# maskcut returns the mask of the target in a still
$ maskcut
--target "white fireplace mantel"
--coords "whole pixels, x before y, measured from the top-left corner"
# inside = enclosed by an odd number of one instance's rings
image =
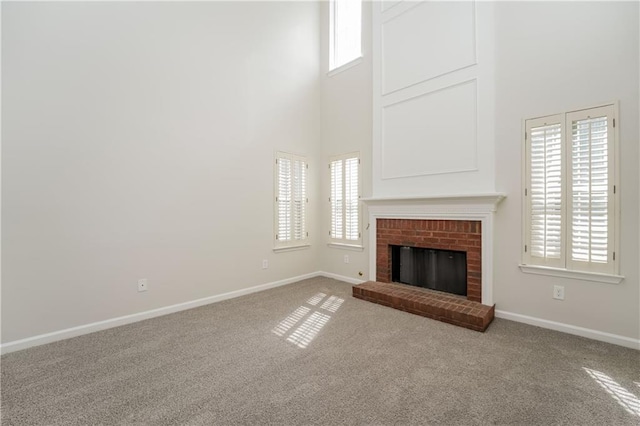
[[[487,194],[464,194],[440,196],[404,197],[374,197],[361,199],[370,209],[386,208],[402,206],[411,209],[422,209],[464,212],[462,211],[488,211],[495,212],[499,203],[505,198],[505,194],[499,193],[489,193]]]
[[[369,217],[370,264],[369,271],[370,280],[376,280],[376,219],[383,219],[450,220],[473,220],[481,222],[482,232],[481,252],[482,262],[482,303],[489,306],[493,305],[493,269],[494,241],[493,229],[494,215],[500,202],[505,198],[505,194],[499,193],[492,193],[488,194],[462,194],[441,196],[417,197],[376,197],[366,198],[362,200],[368,207]]]

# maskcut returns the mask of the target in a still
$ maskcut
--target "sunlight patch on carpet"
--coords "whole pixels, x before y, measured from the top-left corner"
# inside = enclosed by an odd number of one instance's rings
[[[324,309],[334,313],[338,310],[344,301],[345,300],[336,296],[331,296],[322,304],[321,309]]]
[[[345,300],[336,296],[328,296],[324,293],[317,293],[306,301],[305,305],[300,306],[291,314],[279,323],[272,331],[275,334],[280,337],[286,337],[286,341],[304,349],[309,345],[331,318],[331,314],[337,312]]]
[[[640,417],[640,399],[623,387],[607,375],[601,372],[583,367],[584,370],[608,393],[630,414]]]
[[[315,306],[327,296],[325,293],[318,293],[312,297],[306,302],[307,304]]]
[[[301,348],[306,348],[310,342],[314,339],[319,332],[326,324],[329,320],[330,316],[317,312],[315,312],[305,320],[303,324],[298,327],[287,339],[287,341],[295,344]]]
[[[285,335],[287,331],[293,327],[297,323],[307,314],[309,313],[311,309],[306,307],[301,306],[295,311],[282,321],[279,324],[273,331],[276,335],[281,336]]]

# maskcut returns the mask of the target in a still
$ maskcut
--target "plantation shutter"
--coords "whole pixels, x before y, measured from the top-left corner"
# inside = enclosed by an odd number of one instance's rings
[[[345,191],[344,197],[345,207],[345,238],[351,241],[355,241],[359,240],[359,211],[358,206],[359,202],[358,179],[359,158],[348,158],[344,160],[345,170],[344,174],[345,178],[345,183],[344,187]]]
[[[306,205],[308,201],[306,189],[307,183],[307,164],[304,158],[284,153],[276,153],[276,210],[275,214],[276,220],[276,245],[294,245],[307,238],[306,221]]]
[[[334,239],[343,239],[343,165],[343,160],[335,160],[330,163],[330,191],[331,225],[330,236]]]
[[[293,160],[293,203],[292,207],[293,227],[293,240],[303,240],[306,236],[306,222],[305,224],[306,212],[306,162],[300,159]]]
[[[291,236],[292,218],[290,205],[292,192],[291,169],[291,159],[280,157],[277,161],[277,168],[278,172],[277,177],[278,188],[277,203],[277,239],[280,241],[287,241],[291,240]]]
[[[523,264],[556,267],[571,271],[614,275],[618,273],[616,250],[619,226],[616,222],[617,201],[616,144],[616,104],[608,105],[525,121],[525,157],[524,220],[525,224]]]
[[[341,240],[346,243],[358,242],[361,237],[360,231],[359,208],[359,161],[358,154],[354,153],[336,157],[329,163],[330,177],[330,207],[331,213],[330,236],[332,240]]]
[[[566,121],[570,124],[569,171],[569,212],[569,260],[572,268],[598,272],[613,272],[612,245],[614,233],[613,224],[613,204],[612,199],[613,183],[613,151],[609,139],[613,132],[613,107],[609,106],[569,113]]]
[[[563,124],[563,119],[561,115],[527,121],[527,169],[528,173],[527,196],[528,227],[527,244],[527,250],[531,263],[549,266],[563,266],[563,240],[562,236],[563,216],[562,154]]]

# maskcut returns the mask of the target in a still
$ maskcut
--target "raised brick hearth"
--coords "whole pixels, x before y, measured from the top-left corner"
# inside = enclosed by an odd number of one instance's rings
[[[353,286],[353,297],[441,321],[478,331],[485,331],[494,317],[494,306],[487,306],[473,301],[467,300],[462,297],[417,287],[393,283],[382,283],[369,281],[365,283]]]
[[[377,219],[376,234],[376,282],[391,283],[391,246],[395,245],[447,250],[463,251],[467,253],[467,299],[476,302],[482,302],[481,287],[481,222],[465,220],[420,220],[398,219]]]

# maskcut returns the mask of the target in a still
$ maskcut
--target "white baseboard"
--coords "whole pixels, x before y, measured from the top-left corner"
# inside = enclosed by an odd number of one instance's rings
[[[562,332],[604,342],[639,350],[640,350],[640,339],[635,339],[627,337],[599,331],[571,325],[519,314],[499,310],[495,310],[495,317],[523,323],[544,328]]]
[[[142,312],[101,321],[57,331],[10,342],[0,345],[0,355],[36,346],[66,339],[144,320],[198,307],[289,284],[306,279],[322,276],[353,284],[359,284],[366,281],[323,271],[317,271],[311,273],[226,293],[177,304]],[[494,316],[501,318],[563,332],[634,349],[640,350],[640,340],[598,331],[514,313],[496,310]]]
[[[10,342],[0,345],[0,355],[32,347],[83,335],[152,318],[198,307],[217,302],[289,284],[306,279],[321,276],[328,276],[332,278],[340,279],[344,281],[346,277],[341,278],[318,271],[311,273],[230,292],[159,308],[129,315],[114,318],[52,332]]]
[[[325,277],[334,279],[352,284],[360,284],[366,281],[364,280],[358,279],[340,275],[338,274],[331,273],[329,272],[319,271],[317,276],[323,276]]]

